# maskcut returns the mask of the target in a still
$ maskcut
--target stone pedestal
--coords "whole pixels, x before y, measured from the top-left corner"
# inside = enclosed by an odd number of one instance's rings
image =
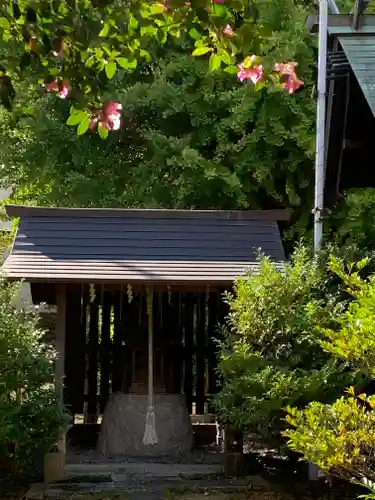
[[[178,454],[190,451],[193,445],[193,432],[189,413],[185,401],[185,396],[178,394],[155,394],[155,412],[156,430],[159,442],[154,445],[143,445],[142,440],[144,435],[148,398],[146,394],[132,394],[116,393],[111,395],[104,412],[98,444],[98,450],[101,454],[110,456],[119,455],[142,456],[158,456]]]

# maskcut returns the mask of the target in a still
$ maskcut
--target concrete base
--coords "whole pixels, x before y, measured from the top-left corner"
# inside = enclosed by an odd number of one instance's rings
[[[148,400],[148,395],[115,393],[111,395],[104,412],[98,443],[98,451],[102,454],[108,456],[122,455],[139,456],[161,456],[185,453],[191,450],[193,446],[193,432],[189,414],[183,395],[175,394],[155,394],[155,411],[156,431],[159,443],[153,445],[145,446],[142,442],[144,433]]]

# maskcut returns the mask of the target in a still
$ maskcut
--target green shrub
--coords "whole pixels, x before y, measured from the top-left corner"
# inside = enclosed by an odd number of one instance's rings
[[[16,297],[19,290],[18,285],[12,285],[0,280],[0,458],[11,458],[17,469],[21,470],[29,465],[37,453],[45,453],[56,441],[67,422],[65,411],[56,396],[54,386],[53,365],[55,357],[55,352],[51,347],[41,342],[43,333],[37,326],[38,319],[33,311],[22,310],[16,307]]]
[[[285,406],[292,405],[302,407],[314,400],[331,402],[352,379],[353,375],[345,362],[337,361],[321,347],[321,329],[334,328],[342,312],[342,306],[337,293],[327,292],[329,275],[319,259],[310,258],[307,250],[301,247],[294,254],[283,271],[266,257],[260,257],[259,273],[252,273],[236,280],[233,293],[226,295],[230,310],[228,325],[228,332],[221,346],[219,369],[223,380],[223,387],[216,400],[218,410],[222,417],[239,428],[257,430],[267,437],[278,434],[284,428]]]
[[[284,436],[289,438],[288,444],[291,449],[302,454],[304,458],[317,464],[325,473],[362,484],[371,492],[366,498],[375,498],[375,465],[373,460],[375,451],[375,397],[362,394],[356,396],[353,388],[349,388],[349,397],[342,397],[332,404],[325,405],[315,402],[300,410],[296,408],[288,408],[287,422],[292,427],[284,432]],[[334,256],[330,258],[330,269],[345,283],[346,291],[352,298],[346,309],[337,319],[336,328],[323,328],[321,346],[333,359],[344,360],[350,363],[354,370],[366,377],[373,377],[375,372],[375,273],[363,279],[360,274],[368,262],[368,258],[355,263],[348,264]]]
[[[375,449],[375,415],[373,410],[369,410],[368,406],[374,406],[373,398],[368,398],[364,395],[355,396],[352,388],[349,397],[342,397],[330,405],[313,402],[304,409],[288,408],[287,422],[292,428],[284,432],[285,436],[289,438],[288,444],[291,449],[302,454],[304,459],[317,464],[322,471],[329,474],[352,482],[359,483],[375,493],[375,468],[373,460]],[[367,498],[375,498],[368,494]]]

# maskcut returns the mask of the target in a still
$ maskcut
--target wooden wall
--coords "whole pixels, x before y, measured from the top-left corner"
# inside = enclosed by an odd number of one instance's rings
[[[111,392],[130,390],[132,383],[132,365],[135,359],[133,353],[142,345],[147,345],[147,321],[146,294],[144,289],[132,290],[131,301],[126,286],[114,288],[95,286],[95,295],[89,292],[89,286],[67,285],[67,294],[65,373],[64,399],[73,414],[84,414],[87,422],[96,422],[98,413],[102,413]],[[189,291],[181,292],[173,289],[154,293],[153,309],[154,343],[155,351],[164,351],[165,361],[164,372],[168,392],[184,393],[191,413],[194,407],[196,414],[204,414],[209,408],[210,396],[219,390],[216,374],[216,343],[212,337],[217,337],[217,325],[223,322],[227,312],[222,296],[223,290],[195,292]]]

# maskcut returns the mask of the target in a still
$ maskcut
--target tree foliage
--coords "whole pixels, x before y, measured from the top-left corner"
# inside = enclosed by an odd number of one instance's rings
[[[304,229],[309,218],[313,175],[314,104],[308,86],[294,97],[267,88],[257,91],[251,86],[233,82],[232,77],[224,72],[207,73],[205,62],[186,54],[185,47],[175,44],[163,50],[157,63],[143,65],[125,79],[111,83],[107,96],[123,103],[123,129],[115,132],[103,143],[97,135],[86,135],[78,139],[72,129],[65,124],[70,105],[42,92],[30,92],[29,107],[31,116],[23,118],[14,127],[4,110],[0,119],[0,139],[4,145],[0,152],[1,184],[15,187],[14,201],[47,205],[84,206],[129,206],[179,208],[271,208],[288,206],[295,209],[295,219],[304,218],[300,225]],[[313,52],[311,47],[302,44],[294,48],[299,59],[304,60],[307,83],[312,81]]]
[[[342,247],[344,246],[355,245],[363,249],[367,249],[371,250],[375,248],[375,232],[373,222],[375,214],[375,189],[371,188],[355,189],[348,190],[335,206],[332,214],[329,218],[326,225],[327,237],[336,242],[336,244]]]
[[[289,8],[293,6],[296,14],[303,15],[303,9],[292,0],[284,0],[280,3],[273,0],[264,0],[260,3],[240,0],[194,0],[167,0],[152,3],[141,0],[133,0],[127,3],[117,0],[57,0],[52,2],[19,0],[6,0],[0,6],[0,50],[2,62],[0,69],[0,98],[4,106],[10,110],[17,90],[22,90],[23,86],[17,87],[17,83],[26,81],[34,88],[41,84],[64,99],[70,97],[72,101],[68,123],[77,127],[79,136],[98,124],[99,134],[106,139],[109,130],[116,129],[108,120],[109,113],[104,100],[106,87],[118,74],[120,78],[136,69],[140,61],[151,61],[158,47],[162,46],[172,39],[188,38],[191,42],[193,55],[207,57],[211,71],[220,69],[223,65],[229,74],[238,73],[236,63],[240,63],[241,79],[248,79],[262,86],[266,84],[265,72],[269,73],[272,84],[294,91],[300,84],[294,70],[294,65],[284,66],[289,60],[279,60],[280,55],[286,57],[293,54],[292,46],[298,31],[297,25],[290,33],[291,39],[287,40],[282,36]],[[250,58],[254,52],[260,59]],[[254,72],[260,77],[254,80]],[[267,23],[272,16],[272,24]]]

